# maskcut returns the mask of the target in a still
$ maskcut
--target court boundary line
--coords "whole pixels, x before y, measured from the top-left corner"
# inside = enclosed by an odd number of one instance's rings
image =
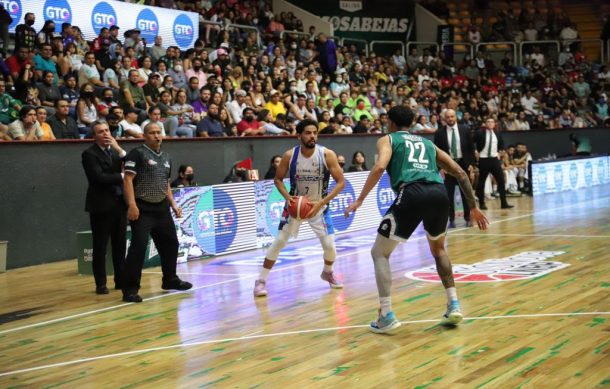
[[[180,275],[193,275],[214,276],[238,276],[236,277],[245,276],[250,276],[255,274],[244,274],[218,273],[196,272],[178,272],[175,274]],[[161,272],[147,271],[143,271],[142,274],[164,274]]]
[[[578,238],[610,238],[610,235],[581,235],[559,234],[513,234],[509,233],[505,234],[499,233],[484,233],[480,234],[464,233],[455,233],[451,235],[458,236],[485,236],[508,237],[555,237]]]
[[[80,313],[36,323],[4,330],[0,330],[0,335],[20,331],[25,329],[34,328],[46,325],[104,312],[109,311],[131,305],[136,303],[123,303],[95,310],[82,312]],[[243,277],[203,286],[191,288],[190,290],[165,293],[144,299],[143,302],[150,301],[170,296],[187,293],[226,283],[250,279],[258,275],[249,275]],[[492,225],[528,217],[538,214],[574,207],[570,204],[564,206],[542,210],[498,220],[492,221],[488,224]],[[283,267],[271,272],[277,272],[307,265],[316,262],[320,260],[312,260],[290,266]],[[462,227],[457,229],[446,230],[447,235],[452,235],[460,231],[464,231],[474,227]],[[371,249],[365,249],[338,255],[337,258],[368,251]],[[610,196],[602,196],[597,198],[583,201],[585,203],[610,198]],[[418,241],[427,237],[423,235],[409,240],[404,243]],[[181,264],[189,264],[187,262]],[[486,233],[479,233],[483,235]]]
[[[162,346],[102,355],[94,357],[84,358],[21,369],[0,373],[0,377],[54,368],[115,358],[146,353],[199,346],[218,343],[278,337],[311,333],[322,332],[346,330],[369,327],[369,325],[354,325],[350,326],[344,326],[319,328],[263,334],[245,335],[241,337],[236,337],[185,343],[181,343],[168,346]],[[472,320],[470,321],[485,320],[512,319],[550,317],[565,317],[603,315],[610,315],[610,312],[603,312],[549,313],[510,315],[472,317],[465,317],[464,320]],[[423,320],[401,321],[401,324],[420,324],[434,322],[441,324],[439,319],[421,319]]]

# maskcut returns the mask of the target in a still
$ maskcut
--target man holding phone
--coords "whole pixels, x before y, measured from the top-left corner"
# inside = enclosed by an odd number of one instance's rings
[[[122,289],[121,270],[125,259],[126,243],[127,210],[123,195],[122,186],[123,182],[122,163],[126,153],[112,136],[107,123],[96,120],[92,125],[93,137],[96,142],[82,153],[82,162],[89,184],[86,197],[86,205],[85,209],[90,215],[93,249],[93,257],[92,264],[97,294],[109,294],[106,284],[105,258],[108,240],[111,239],[115,289]]]

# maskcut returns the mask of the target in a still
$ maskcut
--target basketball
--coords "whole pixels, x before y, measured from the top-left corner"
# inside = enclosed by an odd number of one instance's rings
[[[297,200],[288,206],[288,211],[290,216],[296,219],[300,219],[305,217],[310,211],[313,207],[313,203],[305,196],[298,196]]]

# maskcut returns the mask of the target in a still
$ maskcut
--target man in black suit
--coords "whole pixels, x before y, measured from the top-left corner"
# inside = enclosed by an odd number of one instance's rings
[[[106,282],[105,259],[108,240],[110,238],[112,246],[112,257],[113,261],[115,289],[121,289],[122,285],[121,273],[126,251],[126,230],[127,222],[126,205],[122,195],[123,174],[122,169],[122,161],[126,153],[112,136],[107,123],[96,120],[92,125],[92,129],[95,143],[82,153],[82,162],[89,184],[87,192],[85,210],[89,212],[93,244],[93,260],[92,264],[97,294],[109,294]]]
[[[450,109],[445,111],[445,119],[446,125],[439,128],[435,133],[434,138],[434,142],[437,147],[451,156],[465,172],[470,173],[475,162],[474,143],[471,130],[463,126],[457,125],[457,117],[454,110]],[[449,228],[455,228],[455,210],[454,199],[455,187],[459,185],[457,181],[452,175],[445,174],[445,185],[450,201],[449,224]],[[470,210],[465,193],[460,189],[464,212],[464,217],[467,227],[472,226],[470,219]]]
[[[513,206],[508,204],[506,200],[506,196],[504,174],[501,163],[498,157],[498,152],[504,149],[504,143],[501,133],[494,130],[496,126],[495,120],[491,117],[486,119],[484,127],[476,132],[474,136],[474,140],[479,154],[479,166],[480,174],[476,194],[479,199],[480,205],[480,209],[486,209],[484,192],[485,182],[487,177],[490,172],[496,181],[501,200],[501,209],[513,208]]]

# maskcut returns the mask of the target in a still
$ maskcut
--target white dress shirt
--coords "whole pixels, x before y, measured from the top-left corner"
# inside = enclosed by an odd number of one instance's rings
[[[452,141],[453,135],[453,131],[455,131],[455,133],[457,144],[457,155],[454,157],[459,160],[463,157],[463,156],[461,148],[460,135],[458,129],[458,125],[456,124],[453,126],[447,126],[447,135],[448,139],[449,151],[450,157],[451,155]]]

